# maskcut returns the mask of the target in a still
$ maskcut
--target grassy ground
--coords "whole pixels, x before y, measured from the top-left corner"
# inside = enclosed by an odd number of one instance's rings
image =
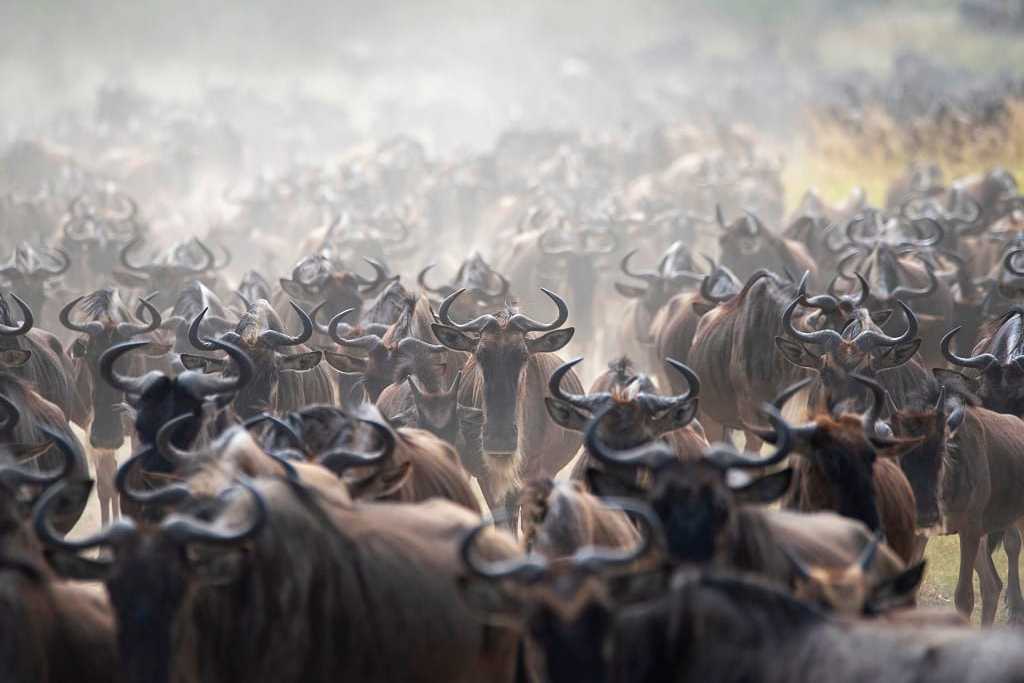
[[[958,576],[959,558],[959,541],[957,536],[944,536],[931,539],[925,553],[927,563],[926,578],[919,595],[920,605],[948,607],[955,610],[953,597]],[[1001,548],[994,553],[995,564],[1000,577],[1005,581],[1007,564],[1005,554]],[[971,621],[978,622],[981,608],[978,582],[976,574],[974,578],[976,609]],[[996,619],[998,623],[1006,623],[1006,609],[1001,597]]]

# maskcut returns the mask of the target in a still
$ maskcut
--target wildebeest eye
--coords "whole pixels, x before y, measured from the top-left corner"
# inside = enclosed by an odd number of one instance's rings
[[[71,355],[75,358],[81,358],[85,356],[87,352],[87,345],[84,339],[78,339],[71,345]]]

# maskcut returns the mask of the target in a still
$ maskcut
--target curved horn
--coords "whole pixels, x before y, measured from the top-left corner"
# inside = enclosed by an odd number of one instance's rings
[[[902,300],[897,299],[896,303],[902,309],[907,321],[907,329],[899,337],[890,337],[881,332],[870,330],[863,331],[852,341],[863,351],[867,351],[880,346],[892,346],[912,341],[917,337],[919,325],[916,315]]]
[[[176,469],[184,467],[196,458],[191,451],[177,447],[171,442],[175,434],[181,426],[196,417],[190,412],[177,416],[164,423],[157,432],[155,443],[157,451],[166,461],[174,465]]]
[[[417,282],[423,290],[433,294],[444,294],[445,290],[451,288],[440,287],[442,288],[434,288],[429,286],[426,282],[426,276],[429,271],[436,267],[436,264],[430,264],[422,269],[417,276]]]
[[[464,288],[460,288],[449,295],[444,299],[440,305],[438,312],[438,319],[441,324],[460,330],[478,331],[491,322],[497,320],[494,316],[489,314],[485,314],[465,323],[457,323],[451,319],[449,311],[451,307],[457,298],[467,290]]]
[[[132,503],[142,506],[162,506],[175,505],[192,498],[192,492],[188,486],[182,483],[175,483],[152,490],[133,490],[128,483],[128,478],[131,472],[141,463],[142,459],[150,450],[147,449],[134,455],[117,468],[114,484],[117,490],[125,499]],[[184,418],[192,417],[185,414]]]
[[[151,319],[149,323],[145,325],[141,325],[134,323],[120,323],[117,327],[118,332],[122,337],[127,337],[150,333],[160,328],[162,324],[162,318],[158,309],[145,298],[140,298],[140,306],[145,308],[149,313]]]
[[[353,273],[362,291],[371,291],[386,281],[391,277],[386,266],[374,259],[369,257],[363,257],[363,260],[371,266],[375,272],[375,280],[370,280],[363,277],[356,273]]]
[[[952,340],[955,336],[962,328],[962,326],[957,326],[945,334],[942,339],[940,345],[943,356],[951,363],[955,365],[977,369],[982,371],[986,369],[991,365],[998,362],[996,356],[990,353],[983,353],[975,356],[967,357],[962,357],[953,352],[950,347]]]
[[[225,546],[236,545],[253,538],[261,532],[268,517],[265,499],[246,478],[238,478],[239,485],[248,492],[253,502],[253,515],[248,524],[234,531],[225,531],[219,528],[215,522],[205,522],[194,517],[176,513],[168,516],[160,525],[161,531],[181,544],[190,543],[200,543]]]
[[[86,296],[82,295],[64,306],[59,315],[59,319],[63,326],[69,330],[87,334],[91,336],[100,333],[104,328],[103,324],[99,321],[90,321],[84,324],[78,324],[71,321],[70,314],[72,310]]]
[[[567,393],[561,387],[561,382],[565,375],[569,373],[573,367],[582,362],[583,357],[579,357],[564,363],[553,371],[549,378],[548,387],[549,391],[554,398],[567,402],[573,405],[590,411],[609,398],[608,394],[603,392],[596,395]]]
[[[248,353],[237,346],[224,340],[217,339],[209,342],[209,350],[221,350],[234,361],[238,369],[238,374],[233,377],[219,377],[201,372],[187,371],[177,378],[177,382],[196,396],[208,396],[223,395],[238,392],[245,388],[251,381],[255,374],[255,367]]]
[[[129,270],[141,272],[148,272],[148,268],[145,266],[137,266],[132,264],[128,257],[129,252],[133,250],[142,240],[142,236],[137,236],[124,245],[120,251],[119,258],[122,265]]]
[[[55,470],[47,472],[32,471],[17,465],[6,465],[0,466],[0,480],[13,487],[24,484],[50,486],[68,477],[74,468],[77,458],[76,451],[66,435],[47,426],[41,424],[37,427],[46,437],[56,445],[63,459],[61,466]]]
[[[370,425],[378,435],[382,443],[381,447],[369,453],[359,453],[343,447],[334,448],[324,453],[317,459],[318,463],[340,476],[349,468],[356,467],[379,466],[391,459],[396,445],[396,437],[389,426],[376,420],[356,417],[359,421]]]
[[[21,311],[23,319],[22,323],[16,327],[10,327],[0,324],[0,336],[18,336],[23,335],[30,331],[34,324],[34,318],[31,309],[28,304],[15,294],[11,293],[10,296],[16,303]]]
[[[509,321],[509,325],[514,327],[524,332],[539,332],[555,330],[565,323],[568,318],[568,308],[564,300],[556,294],[542,287],[541,291],[553,301],[558,309],[558,314],[553,322],[546,324],[538,322],[520,313],[513,315]]]
[[[113,366],[120,357],[133,350],[147,346],[149,342],[145,340],[134,340],[115,345],[107,349],[100,357],[98,366],[100,375],[109,385],[118,390],[130,394],[141,394],[148,384],[157,377],[164,376],[161,372],[154,370],[142,376],[132,377],[122,375],[115,370]]]
[[[761,405],[761,410],[767,417],[774,431],[775,451],[766,457],[740,452],[730,444],[719,443],[713,444],[704,452],[704,459],[719,469],[741,469],[762,468],[776,465],[787,457],[792,450],[794,443],[794,430],[782,416],[778,409],[768,403]]]
[[[530,582],[540,577],[546,571],[548,564],[547,559],[541,555],[531,552],[521,557],[498,560],[486,561],[479,559],[473,551],[476,542],[482,532],[500,519],[494,518],[483,521],[466,533],[460,545],[460,556],[465,567],[477,577],[489,580],[502,580],[509,579],[525,582]]]
[[[328,326],[328,334],[333,341],[339,345],[346,346],[351,346],[369,349],[375,347],[380,340],[374,335],[367,335],[360,337],[351,339],[342,337],[339,331],[340,325],[344,324],[344,318],[355,311],[355,308],[349,308],[335,315],[331,320]],[[354,328],[349,325],[350,330]]]
[[[71,257],[62,249],[56,247],[51,249],[52,252],[59,255],[61,259],[53,259],[59,263],[54,269],[42,269],[50,275],[55,277],[63,274],[69,270],[71,263]]]
[[[260,334],[260,340],[266,344],[274,347],[289,346],[294,346],[303,344],[311,338],[315,328],[311,319],[307,313],[295,302],[290,300],[289,302],[292,308],[298,316],[302,324],[302,330],[298,335],[292,336],[273,330],[267,330]]]
[[[903,297],[912,298],[917,298],[931,295],[936,289],[938,285],[938,281],[931,264],[926,261],[918,255],[917,257],[924,267],[929,279],[929,283],[924,288],[916,289],[900,285],[893,289],[891,296],[895,298]]]
[[[699,377],[690,367],[674,359],[666,357],[665,362],[683,377],[687,385],[687,392],[674,396],[650,396],[651,405],[656,410],[666,410],[689,401],[697,399],[700,393],[701,385]]]
[[[212,342],[212,340],[205,340],[201,338],[199,333],[201,324],[210,307],[205,307],[190,323],[188,331],[188,337],[189,341],[195,348],[209,351],[217,348]]]
[[[631,272],[629,268],[629,263],[631,259],[639,250],[635,249],[626,254],[620,261],[620,268],[623,273],[630,277],[648,282],[654,282],[659,279],[659,275],[653,271],[643,271]]]
[[[131,519],[121,518],[106,528],[95,534],[83,539],[73,541],[62,537],[53,528],[49,518],[51,508],[60,500],[66,486],[65,482],[61,482],[49,488],[41,497],[34,508],[33,517],[33,527],[38,538],[45,545],[65,552],[74,553],[104,545],[119,545],[136,534],[136,525]]]
[[[419,352],[428,353],[441,353],[447,348],[439,344],[431,344],[421,339],[413,337],[405,337],[398,344],[397,349],[399,353],[415,353]]]
[[[654,544],[655,537],[663,540],[662,525],[654,510],[648,505],[637,500],[625,498],[605,498],[601,501],[607,508],[620,510],[627,513],[632,513],[641,523],[641,540],[635,547],[626,549],[592,546],[581,548],[572,555],[571,562],[574,567],[592,573],[597,573],[610,568],[628,566],[646,555]],[[664,547],[664,541],[660,545]]]
[[[614,467],[644,467],[653,468],[677,458],[674,450],[671,445],[663,441],[650,441],[639,446],[622,450],[612,449],[601,441],[597,434],[597,428],[601,420],[609,413],[613,407],[610,403],[601,407],[593,416],[584,429],[584,443],[588,453],[602,463]]]
[[[920,247],[932,247],[937,245],[942,242],[945,236],[945,231],[939,222],[929,217],[923,217],[911,221],[911,225],[916,228],[919,224],[923,224],[931,228],[932,233],[929,237],[916,239],[901,239],[899,244],[904,245]]]
[[[802,302],[802,297],[798,296],[789,305],[783,314],[783,328],[786,334],[802,342],[816,345],[825,344],[835,344],[841,342],[842,338],[840,334],[834,330],[830,329],[825,329],[812,332],[804,332],[796,329],[793,324],[792,317],[796,306]]]
[[[212,251],[200,240],[197,238],[193,238],[193,242],[203,254],[205,258],[205,262],[197,266],[193,266],[189,267],[189,271],[195,274],[199,274],[204,273],[211,269],[216,262],[216,258]]]
[[[285,432],[292,440],[296,447],[304,449],[304,443],[301,436],[292,425],[278,417],[267,413],[261,413],[248,419],[243,422],[243,427],[249,429],[263,422],[269,422],[275,427]]]

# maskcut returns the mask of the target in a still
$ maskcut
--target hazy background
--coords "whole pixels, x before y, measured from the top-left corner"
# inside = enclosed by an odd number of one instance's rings
[[[796,129],[802,103],[827,94],[821,89],[831,75],[858,70],[884,75],[900,52],[913,51],[945,65],[992,74],[1024,65],[1024,48],[1016,37],[964,25],[953,1],[887,2],[879,0],[739,0],[666,2],[662,0],[492,3],[457,0],[438,2],[294,2],[106,1],[7,0],[0,5],[0,132],[4,140],[50,122],[61,111],[95,107],[97,85],[125,85],[183,106],[199,103],[256,135],[287,128],[293,155],[316,155],[358,140],[405,131],[419,136],[435,154],[489,146],[506,126],[559,126],[597,130],[643,125],[667,118],[712,118],[723,111],[779,131]]]

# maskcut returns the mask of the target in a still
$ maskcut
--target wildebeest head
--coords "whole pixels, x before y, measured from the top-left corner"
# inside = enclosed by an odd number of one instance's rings
[[[376,291],[385,284],[395,280],[382,263],[370,258],[363,258],[375,270],[375,278],[371,280],[363,277],[357,273],[336,269],[330,259],[320,255],[303,258],[293,269],[291,278],[281,278],[279,282],[282,289],[288,296],[302,303],[324,302],[328,311],[341,311],[352,309],[361,312],[364,294],[369,294]]]
[[[138,207],[133,199],[120,193],[114,193],[107,196],[94,197],[79,195],[70,202],[67,219],[64,224],[61,245],[72,256],[75,267],[76,281],[80,284],[90,283],[92,279],[82,279],[96,273],[110,273],[115,266],[122,246],[136,239],[142,232],[138,219]]]
[[[953,352],[950,346],[961,327],[953,328],[943,337],[941,347],[943,355],[952,364],[978,373],[967,380],[986,408],[998,412],[1024,416],[1024,309],[1015,307],[984,325],[979,335],[980,340],[970,356],[961,356]]]
[[[40,540],[49,548],[55,564],[65,574],[74,578],[104,580],[118,624],[118,645],[127,681],[168,683],[172,666],[172,644],[174,620],[188,592],[201,584],[223,584],[237,577],[240,563],[237,554],[240,547],[261,533],[267,521],[267,506],[261,493],[250,483],[242,481],[239,488],[230,488],[214,499],[191,502],[196,508],[192,514],[181,512],[169,515],[158,524],[137,525],[133,520],[122,518],[94,535],[74,541],[63,538],[54,531],[50,522],[51,508],[63,491],[63,484],[48,489],[34,510],[34,527]],[[112,559],[92,560],[78,556],[80,552],[97,547],[110,549]],[[246,491],[252,502],[246,502],[239,493]],[[239,510],[244,511],[246,518],[239,524]],[[181,497],[188,498],[191,494],[183,487]]]
[[[795,555],[783,548],[796,570],[794,594],[798,599],[844,616],[855,617],[876,615],[898,607],[911,606],[924,574],[925,561],[918,562],[897,575],[874,583],[869,572],[882,540],[881,534],[876,534],[872,541],[865,546],[856,560],[848,566],[835,568],[809,565]]]
[[[625,275],[643,281],[645,286],[641,287],[615,282],[615,288],[618,293],[628,298],[641,299],[648,313],[653,315],[673,296],[683,290],[685,286],[703,282],[706,276],[701,273],[694,272],[695,265],[688,249],[680,242],[676,242],[668,249],[659,262],[657,269],[652,271],[631,271],[629,267],[630,260],[638,250],[631,251],[624,256],[619,267]],[[715,271],[715,264],[708,259],[711,271]]]
[[[552,559],[531,551],[523,557],[491,562],[480,557],[476,547],[477,541],[492,522],[485,521],[466,534],[461,545],[460,553],[467,574],[459,579],[463,597],[485,620],[504,625],[514,624],[523,629],[533,654],[540,655],[541,661],[531,663],[541,668],[546,680],[608,681],[606,657],[598,655],[611,624],[608,595],[598,577],[605,574],[623,573],[647,556],[652,549],[662,544],[658,519],[650,508],[638,501],[623,499],[607,499],[602,502],[609,508],[625,511],[637,520],[641,531],[639,542],[632,548],[583,547],[568,557]],[[558,656],[543,656],[556,651]]]
[[[900,336],[890,337],[881,331],[866,310],[858,308],[856,317],[840,332],[829,328],[809,332],[801,331],[794,326],[793,318],[796,307],[806,302],[806,296],[800,295],[792,301],[783,314],[783,327],[787,337],[777,336],[775,342],[777,348],[792,364],[815,370],[820,377],[823,395],[818,397],[828,406],[853,393],[860,395],[861,391],[851,377],[854,371],[872,377],[883,371],[901,366],[912,360],[922,342],[917,336],[918,326],[916,315],[901,301],[896,301],[906,317],[907,328]]]
[[[778,260],[777,256],[782,240],[770,231],[757,216],[750,212],[727,226],[720,207],[716,207],[716,217],[721,231],[719,241],[721,252],[720,260],[742,276],[754,272],[766,263],[773,263]]]
[[[153,259],[148,263],[137,265],[132,263],[129,254],[141,244],[143,238],[137,237],[122,248],[120,254],[120,263],[128,272],[114,271],[114,277],[122,284],[129,287],[139,287],[158,292],[162,306],[171,303],[170,298],[189,281],[226,266],[230,258],[221,263],[216,263],[216,258],[210,249],[197,238],[188,243],[175,245],[166,251],[161,258]]]
[[[191,415],[193,419],[188,424],[174,432],[174,445],[179,448],[188,448],[199,434],[204,402],[214,400],[221,405],[225,404],[250,381],[254,373],[252,362],[241,349],[222,340],[210,340],[209,345],[226,353],[234,362],[239,372],[231,378],[221,378],[193,370],[187,370],[173,378],[154,370],[142,376],[127,376],[117,371],[114,366],[122,355],[145,346],[149,343],[143,340],[120,343],[104,352],[99,361],[100,376],[113,388],[124,392],[127,399],[136,409],[135,429],[141,447],[154,445],[161,426],[181,415]]]
[[[948,459],[958,447],[955,436],[964,419],[967,407],[978,405],[978,397],[971,391],[967,378],[953,371],[934,369],[934,373],[942,386],[934,392],[922,392],[918,405],[898,408],[890,417],[889,423],[894,434],[902,438],[917,438],[921,444],[906,453],[900,460],[901,467],[914,492],[918,527],[930,531],[942,525],[943,511],[940,506],[940,497],[944,489],[956,484],[947,480]]]
[[[222,335],[219,340],[240,348],[252,362],[252,379],[238,392],[234,404],[235,410],[244,419],[272,409],[277,403],[280,372],[306,372],[315,368],[322,359],[322,352],[305,350],[288,356],[281,351],[286,348],[305,344],[313,334],[314,325],[308,314],[294,302],[289,302],[302,324],[302,330],[295,336],[284,334],[280,320],[267,300],[260,300],[253,303],[243,315],[233,331]],[[235,364],[230,364],[224,359],[182,353],[181,360],[186,368],[208,372],[222,372],[228,377],[239,375],[242,369]],[[189,338],[193,346],[208,351],[220,350],[209,340],[202,339],[199,332],[206,310],[192,320],[189,330]]]
[[[5,555],[5,547],[12,535],[20,535],[24,522],[28,519],[33,505],[46,489],[62,481],[62,493],[52,502],[61,533],[67,533],[81,514],[82,505],[73,505],[72,501],[84,503],[91,491],[92,481],[75,481],[69,480],[81,458],[76,449],[64,435],[48,427],[40,425],[39,429],[48,441],[35,447],[36,451],[44,450],[53,442],[60,454],[60,463],[52,470],[42,471],[32,463],[25,463],[22,459],[26,449],[13,449],[7,444],[0,446],[0,557]],[[9,412],[10,406],[6,406],[7,413],[3,418],[2,430],[14,429],[18,414]],[[74,519],[67,523],[68,507],[77,507]]]
[[[433,333],[443,346],[453,350],[471,353],[483,377],[483,400],[484,412],[483,445],[486,452],[511,454],[517,450],[518,432],[516,421],[520,400],[519,391],[521,379],[531,353],[552,353],[567,345],[574,333],[574,328],[557,329],[568,320],[568,308],[563,299],[546,289],[541,289],[558,307],[558,314],[552,323],[541,323],[532,319],[510,307],[496,315],[486,314],[465,323],[457,323],[449,317],[450,307],[464,290],[458,290],[444,300],[438,312],[439,323],[432,324]],[[537,332],[544,332],[540,337],[532,336]]]
[[[23,367],[32,357],[32,349],[26,348],[19,339],[30,331],[34,325],[34,318],[31,307],[14,293],[11,297],[21,310],[23,320],[19,323],[15,323],[5,296],[0,295],[0,371]]]
[[[617,248],[617,239],[613,231],[590,228],[567,229],[565,223],[546,229],[538,237],[537,246],[541,256],[538,265],[538,272],[550,281],[566,287],[575,304],[574,315],[579,325],[584,329],[590,329],[593,317],[594,294],[597,281],[597,260],[600,256],[613,253]],[[564,274],[564,281],[550,280],[554,274]]]
[[[19,292],[30,308],[38,313],[44,308],[48,286],[67,271],[72,261],[66,252],[58,248],[47,253],[38,251],[28,243],[20,243],[14,251],[8,263],[0,267],[0,277],[7,281],[9,289]]]
[[[508,295],[511,286],[508,280],[486,263],[479,252],[474,252],[470,257],[463,261],[452,281],[448,284],[435,288],[427,284],[426,279],[427,274],[436,264],[427,265],[419,274],[418,283],[422,289],[432,295],[445,299],[458,289],[465,289],[468,296],[460,300],[455,312],[460,316],[473,317],[501,306]]]
[[[412,318],[415,313],[416,301],[401,288],[394,300],[388,304],[388,312],[377,319],[390,319],[389,323],[362,321],[357,327],[345,323],[344,319],[354,314],[354,309],[345,310],[335,316],[324,331],[337,344],[347,351],[352,350],[359,354],[324,351],[328,363],[342,374],[360,375],[362,384],[371,401],[375,401],[389,384],[403,381],[414,373],[433,390],[438,389],[437,380],[444,373],[438,368],[444,368],[446,357],[445,347],[413,336]]]
[[[919,439],[894,439],[889,436],[880,422],[881,413],[888,400],[883,386],[869,378],[852,372],[849,378],[865,387],[871,396],[870,408],[863,415],[836,409],[838,415],[820,414],[805,424],[788,426],[792,447],[792,453],[806,459],[809,465],[801,484],[810,490],[820,507],[837,510],[841,515],[864,522],[869,529],[876,530],[881,527],[874,483],[875,462],[878,457],[898,458],[921,443]],[[809,378],[788,388],[774,400],[776,409],[781,410],[787,400],[802,390],[814,378]],[[779,439],[772,430],[755,430],[766,442],[773,443]]]
[[[101,289],[87,296],[79,297],[66,305],[60,313],[61,323],[68,329],[81,334],[69,348],[70,355],[81,362],[92,377],[92,402],[94,415],[90,430],[90,442],[95,448],[116,449],[122,445],[124,436],[120,415],[115,412],[115,405],[122,403],[122,392],[100,380],[100,358],[110,348],[141,335],[146,335],[160,328],[163,320],[157,308],[144,299],[139,301],[151,317],[148,325],[136,322],[121,300],[117,291],[113,289]],[[84,322],[71,321],[71,312],[81,301],[89,318]],[[163,355],[169,349],[153,347],[150,343],[149,347],[151,355]]]
[[[788,426],[774,407],[767,405],[763,408],[779,436],[774,453],[764,457],[739,452],[726,444],[714,444],[699,460],[681,461],[667,442],[651,441],[632,448],[613,450],[598,437],[598,424],[611,409],[609,405],[597,412],[585,429],[585,445],[589,454],[603,464],[606,470],[588,469],[587,477],[591,490],[599,496],[613,495],[646,499],[655,511],[665,531],[665,552],[672,562],[704,563],[713,561],[726,551],[727,539],[734,529],[736,505],[740,502],[770,502],[782,496],[789,487],[792,472],[788,469],[751,481],[736,482],[733,472],[770,467],[780,462],[791,452],[792,442]],[[635,473],[638,469],[651,472],[649,486],[637,485]]]
[[[580,395],[564,392],[561,387],[561,379],[583,358],[577,358],[561,366],[552,373],[549,382],[550,397],[545,398],[548,413],[555,422],[564,428],[582,432],[593,414],[606,406],[611,406],[599,428],[599,438],[616,448],[634,447],[657,438],[665,433],[686,427],[694,418],[697,412],[700,389],[699,379],[689,367],[669,357],[665,362],[682,376],[688,387],[685,393],[673,396],[657,395],[650,380],[644,374],[630,377],[612,387],[610,391]]]

